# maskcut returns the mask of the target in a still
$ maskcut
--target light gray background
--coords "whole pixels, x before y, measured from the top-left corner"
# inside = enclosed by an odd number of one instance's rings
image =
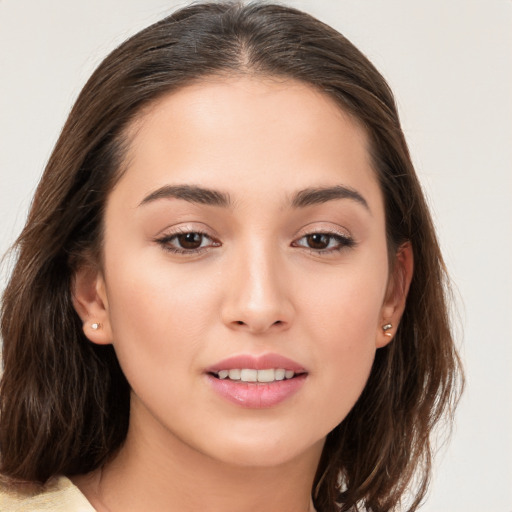
[[[347,35],[381,70],[395,92],[414,161],[431,204],[447,263],[456,284],[463,332],[461,339],[468,380],[467,390],[458,412],[456,428],[451,444],[440,453],[429,499],[423,509],[427,512],[512,512],[512,206],[512,0],[292,0],[288,3],[310,12]],[[22,227],[31,196],[67,114],[82,85],[101,59],[126,37],[186,2],[155,0],[0,0],[0,252],[4,253]]]

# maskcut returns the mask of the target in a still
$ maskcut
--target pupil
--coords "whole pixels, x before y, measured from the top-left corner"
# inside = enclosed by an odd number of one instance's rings
[[[199,233],[187,233],[182,235],[179,235],[178,239],[180,244],[182,248],[189,249],[195,249],[201,246],[202,239],[202,235]]]
[[[329,242],[329,235],[321,234],[316,234],[308,235],[307,239],[309,247],[316,249],[324,249],[328,246]]]

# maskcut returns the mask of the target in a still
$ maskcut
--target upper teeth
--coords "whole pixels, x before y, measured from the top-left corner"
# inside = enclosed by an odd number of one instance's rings
[[[290,379],[295,376],[295,372],[291,370],[279,369],[263,369],[259,370],[253,369],[232,369],[228,370],[219,370],[217,373],[219,379],[224,379],[228,378],[232,380],[239,380],[245,382],[269,382],[278,381],[286,379]]]

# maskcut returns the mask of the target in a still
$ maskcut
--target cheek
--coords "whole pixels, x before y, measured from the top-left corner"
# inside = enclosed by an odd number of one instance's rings
[[[329,429],[333,428],[344,419],[359,397],[363,390],[371,370],[376,350],[376,337],[380,322],[381,308],[386,286],[386,262],[382,265],[368,266],[359,270],[353,267],[348,274],[340,273],[336,286],[326,282],[324,287],[318,286],[315,293],[310,293],[304,309],[307,313],[303,315],[307,320],[307,330],[315,341],[313,348],[315,374],[310,377],[317,379],[323,392],[319,409],[328,412],[327,420]]]
[[[322,339],[329,340],[339,340],[343,342],[336,345],[340,349],[355,350],[363,345],[375,345],[376,329],[379,324],[387,283],[387,261],[384,257],[381,261],[374,258],[361,259],[356,264],[343,266],[331,273],[316,274],[313,282],[310,276],[303,277],[300,294],[303,298],[300,316],[307,319],[311,329]],[[315,287],[311,286],[314,281]]]
[[[209,286],[205,286],[204,280],[196,279],[180,267],[174,269],[171,265],[149,259],[123,257],[123,265],[112,265],[107,277],[109,293],[108,297],[110,318],[114,339],[114,346],[122,367],[129,381],[139,375],[177,375],[186,372],[193,363],[204,339],[209,316],[214,308],[214,290]]]

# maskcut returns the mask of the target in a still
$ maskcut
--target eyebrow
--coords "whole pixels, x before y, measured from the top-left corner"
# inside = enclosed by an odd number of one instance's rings
[[[200,187],[195,185],[166,185],[147,195],[141,202],[139,206],[161,199],[167,199],[172,198],[179,199],[194,203],[227,208],[233,204],[228,193],[212,189]],[[340,185],[327,187],[307,188],[299,191],[294,194],[291,200],[291,206],[294,208],[303,208],[309,206],[320,204],[339,199],[350,199],[356,201],[370,211],[368,204],[362,195],[354,189]]]
[[[307,188],[296,193],[293,197],[291,203],[292,207],[297,208],[301,208],[313,205],[321,204],[330,201],[340,199],[350,199],[356,201],[370,211],[370,209],[367,202],[361,194],[355,190],[346,186],[338,185],[339,186],[312,188]]]
[[[213,206],[226,207],[230,207],[231,203],[229,194],[215,190],[192,185],[166,185],[152,192],[142,200],[139,206],[161,199],[167,199],[172,198],[184,200],[189,202]]]

